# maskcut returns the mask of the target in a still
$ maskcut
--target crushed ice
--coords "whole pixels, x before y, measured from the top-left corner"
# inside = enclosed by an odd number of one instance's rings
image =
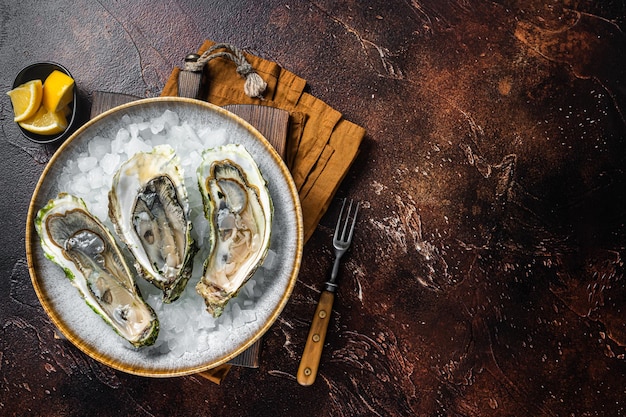
[[[137,283],[144,298],[156,312],[160,323],[159,337],[153,346],[145,348],[149,354],[168,354],[180,357],[187,353],[200,353],[210,348],[207,342],[209,333],[217,330],[228,332],[253,324],[257,319],[255,308],[256,302],[263,293],[265,275],[275,264],[275,253],[270,249],[263,265],[241,290],[238,296],[227,304],[222,315],[216,319],[206,312],[203,299],[194,290],[202,272],[202,264],[207,255],[204,243],[208,235],[208,225],[204,217],[201,197],[197,188],[196,169],[201,160],[201,154],[204,149],[219,146],[227,142],[227,132],[222,129],[216,130],[206,126],[195,127],[186,122],[181,122],[177,113],[167,110],[161,115],[147,120],[122,116],[122,126],[113,137],[95,136],[88,141],[87,149],[77,155],[76,159],[67,161],[57,179],[58,189],[83,198],[90,211],[113,230],[112,224],[108,218],[108,197],[113,175],[121,164],[138,152],[149,152],[155,146],[167,143],[173,147],[180,158],[188,194],[191,213],[192,235],[201,248],[195,260],[192,277],[180,298],[172,304],[162,303],[162,292],[141,278]]]

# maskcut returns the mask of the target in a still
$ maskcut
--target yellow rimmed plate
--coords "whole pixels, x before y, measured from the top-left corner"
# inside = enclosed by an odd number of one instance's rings
[[[302,214],[297,191],[287,167],[269,142],[254,128],[238,116],[209,103],[191,99],[171,97],[140,100],[114,108],[94,118],[72,135],[53,156],[40,177],[29,206],[26,228],[26,248],[29,270],[35,291],[45,311],[64,336],[87,355],[113,368],[133,374],[152,377],[165,377],[187,375],[207,370],[230,360],[244,351],[265,333],[278,317],[289,299],[299,272],[303,242]],[[177,113],[181,122],[185,121],[194,126],[225,131],[226,142],[243,144],[256,161],[268,184],[274,207],[270,249],[273,254],[271,270],[256,272],[266,274],[260,293],[256,295],[253,305],[257,320],[236,327],[217,325],[211,329],[203,331],[201,344],[207,344],[202,349],[180,355],[171,351],[162,353],[157,349],[135,349],[118,335],[98,316],[91,311],[59,267],[46,258],[34,227],[37,211],[60,192],[58,179],[64,167],[86,152],[90,140],[96,137],[115,138],[117,131],[126,124],[129,116],[132,120],[146,120],[160,116],[167,110]],[[190,281],[186,292],[195,293],[194,282]],[[187,155],[179,154],[182,160]]]

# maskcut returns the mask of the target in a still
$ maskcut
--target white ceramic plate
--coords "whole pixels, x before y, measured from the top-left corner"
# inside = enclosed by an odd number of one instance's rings
[[[262,135],[242,119],[218,107],[196,100],[170,97],[139,100],[108,111],[93,119],[71,136],[54,155],[39,180],[30,204],[26,228],[27,259],[33,285],[42,305],[52,321],[69,340],[85,353],[108,366],[130,373],[153,377],[186,375],[206,370],[226,362],[240,354],[266,332],[283,309],[290,295],[298,275],[303,245],[302,216],[297,191],[288,170],[280,157]],[[114,139],[119,129],[131,120],[146,120],[160,116],[167,110],[175,112],[180,119],[199,129],[220,131],[227,143],[241,143],[252,154],[268,184],[274,207],[270,251],[274,255],[270,267],[258,269],[257,274],[264,274],[256,291],[241,291],[240,297],[251,297],[246,305],[254,310],[255,320],[234,325],[227,312],[213,327],[192,335],[184,334],[183,338],[194,337],[194,343],[201,346],[194,351],[181,354],[168,349],[134,348],[119,336],[98,316],[92,312],[58,266],[45,258],[33,222],[38,210],[59,193],[67,191],[58,188],[64,167],[86,153],[90,141],[97,137]],[[182,298],[196,296],[194,287],[196,281],[192,277]],[[169,306],[168,314],[175,311],[177,301]],[[143,293],[146,288],[145,283],[139,283]],[[189,156],[178,152],[181,159]]]

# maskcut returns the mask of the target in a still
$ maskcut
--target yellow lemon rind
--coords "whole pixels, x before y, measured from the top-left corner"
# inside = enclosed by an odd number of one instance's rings
[[[50,112],[43,106],[40,107],[36,114],[28,119],[18,123],[22,128],[32,133],[43,135],[53,135],[61,133],[66,130],[68,125],[64,111],[56,112]]]
[[[41,80],[37,79],[27,82],[7,92],[11,100],[14,112],[14,122],[20,122],[26,120],[34,115],[38,110],[40,108],[43,97],[43,89]],[[24,101],[28,104],[23,105]],[[27,98],[23,97],[25,94]]]
[[[73,99],[74,80],[68,75],[60,71],[55,70],[47,77],[43,84],[43,95],[42,102],[44,107],[49,111],[58,112],[70,103]]]

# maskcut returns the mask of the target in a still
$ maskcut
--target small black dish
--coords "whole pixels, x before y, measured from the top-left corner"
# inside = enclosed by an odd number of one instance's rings
[[[18,124],[19,129],[26,138],[36,143],[42,144],[46,144],[64,140],[71,135],[77,126],[78,90],[75,81],[73,92],[73,99],[70,105],[70,113],[67,117],[68,126],[63,132],[56,135],[42,135],[30,132],[24,129]],[[65,68],[57,63],[49,62],[40,62],[28,66],[19,72],[13,84],[13,89],[31,80],[39,79],[43,82],[54,70],[58,70],[73,78],[70,72]]]

